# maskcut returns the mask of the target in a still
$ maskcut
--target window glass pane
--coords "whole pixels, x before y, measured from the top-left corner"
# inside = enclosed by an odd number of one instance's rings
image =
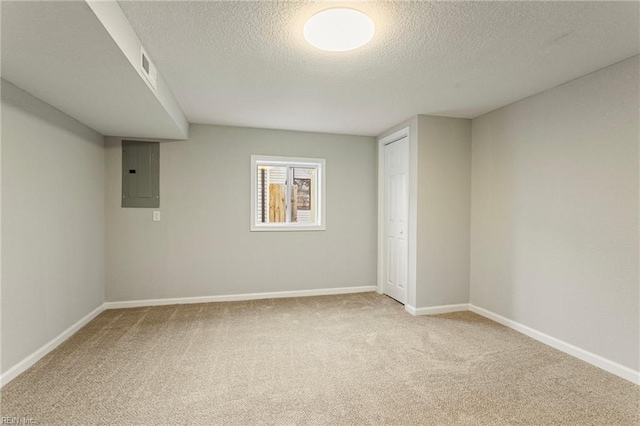
[[[286,223],[286,193],[287,167],[277,166],[257,165],[256,220],[257,223]]]
[[[316,203],[315,198],[316,176],[316,168],[311,168],[295,167],[293,170],[293,184],[291,200],[292,200],[292,222],[303,223],[315,223],[315,217]]]

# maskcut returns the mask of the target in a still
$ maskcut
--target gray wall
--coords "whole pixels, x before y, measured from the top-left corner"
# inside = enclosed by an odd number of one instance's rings
[[[631,368],[639,370],[639,331],[638,206],[639,176],[638,172],[639,60],[635,57],[473,120],[471,287],[471,303]]]
[[[104,302],[104,141],[102,136],[66,115],[2,79],[2,306],[2,367],[4,372],[58,335]]]
[[[375,138],[191,124],[189,141],[160,142],[160,189],[162,221],[152,222],[152,209],[120,208],[121,174],[121,139],[110,138],[107,143],[107,183],[106,204],[107,226],[107,301],[203,296],[376,285],[377,171]],[[251,154],[326,158],[327,210],[327,231],[299,232],[250,232],[250,158]]]
[[[471,120],[419,115],[418,120],[418,170],[417,279],[416,308],[463,303],[468,303],[469,296],[470,218],[471,206]]]

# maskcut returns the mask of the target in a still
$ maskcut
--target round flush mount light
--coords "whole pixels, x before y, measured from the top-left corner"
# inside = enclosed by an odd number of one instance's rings
[[[352,50],[361,47],[371,40],[375,31],[375,26],[372,20],[365,14],[357,10],[349,8],[330,8],[317,13],[307,20],[303,31],[304,37],[308,43],[317,48],[325,51],[340,52]]]

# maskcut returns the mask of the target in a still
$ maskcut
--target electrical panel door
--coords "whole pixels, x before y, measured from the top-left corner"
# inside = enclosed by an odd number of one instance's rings
[[[122,207],[154,208],[158,208],[160,204],[159,191],[159,142],[122,141]]]

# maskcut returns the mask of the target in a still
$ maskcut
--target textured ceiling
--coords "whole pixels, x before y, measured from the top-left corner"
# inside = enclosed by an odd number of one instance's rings
[[[376,135],[415,114],[426,114],[472,118],[640,53],[638,2],[331,2],[183,2],[120,1],[122,8],[177,98],[190,122],[366,135]],[[378,29],[371,43],[356,51],[339,53],[324,52],[307,45],[302,36],[302,28],[306,19],[321,9],[348,4],[371,15]]]

